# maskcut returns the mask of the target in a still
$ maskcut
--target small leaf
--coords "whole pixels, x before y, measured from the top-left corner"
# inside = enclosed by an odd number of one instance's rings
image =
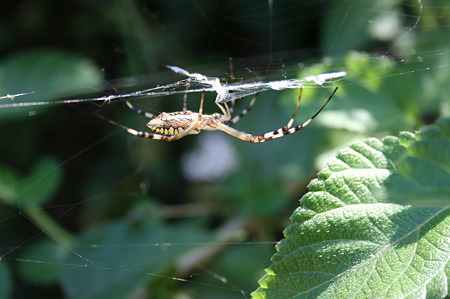
[[[59,186],[62,178],[62,169],[57,161],[53,158],[47,157],[48,158],[43,158],[36,163],[28,176],[14,186],[14,190],[19,200],[19,205],[25,208],[36,207],[40,207],[50,201],[53,194],[55,193]]]
[[[4,299],[11,298],[12,284],[11,285],[12,279],[11,274],[7,264],[5,262],[1,262],[0,265],[0,299]]]
[[[0,165],[0,200],[5,202],[9,204],[15,204],[16,198],[16,194],[13,189],[13,186],[17,183],[19,179],[17,174],[14,170],[2,165]]]
[[[444,118],[435,125],[430,126],[415,134],[404,132],[398,137],[389,137],[379,140],[374,138],[352,144],[337,155],[309,186],[310,191],[301,200],[301,205],[292,216],[293,224],[284,231],[285,237],[280,243],[265,276],[260,281],[260,288],[253,293],[254,298],[355,298],[446,297],[447,278],[450,274],[448,263],[450,259],[450,211],[448,207],[450,198],[450,169],[448,165],[450,121]],[[389,203],[392,199],[407,202],[412,198],[423,205],[407,206]],[[439,199],[442,206],[425,206],[431,199]]]
[[[45,285],[47,286],[52,285],[57,282],[60,264],[62,263],[69,252],[67,248],[55,243],[53,240],[45,239],[47,240],[41,240],[32,245],[27,247],[21,255],[21,259],[27,262],[19,263],[18,272],[22,278],[32,284]]]

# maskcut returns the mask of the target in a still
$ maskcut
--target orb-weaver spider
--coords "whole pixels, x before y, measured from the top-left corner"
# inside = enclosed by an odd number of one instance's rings
[[[211,131],[215,131],[219,130],[242,140],[255,143],[262,142],[281,137],[297,132],[305,127],[324,109],[336,92],[338,88],[337,86],[333,92],[327,100],[315,114],[302,124],[294,127],[292,125],[298,111],[302,94],[302,88],[300,91],[294,112],[286,126],[280,128],[262,135],[252,135],[238,130],[230,126],[242,119],[252,107],[256,100],[256,95],[251,101],[249,105],[233,118],[231,116],[233,108],[230,108],[226,103],[216,103],[222,113],[207,114],[203,114],[204,93],[201,97],[199,112],[193,112],[186,109],[186,98],[184,98],[183,111],[169,113],[163,112],[156,116],[148,112],[143,111],[135,107],[128,101],[126,101],[127,106],[133,111],[150,119],[146,126],[155,133],[152,133],[136,130],[115,122],[100,115],[99,116],[110,123],[123,129],[129,133],[136,136],[145,138],[169,141],[177,140],[191,134],[197,134],[204,130]]]

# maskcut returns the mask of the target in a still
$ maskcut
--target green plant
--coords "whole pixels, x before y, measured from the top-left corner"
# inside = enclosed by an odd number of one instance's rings
[[[439,298],[448,296],[448,286],[450,250],[450,119],[446,118],[415,133],[402,132],[399,137],[386,137],[380,140],[373,138],[354,143],[337,154],[309,185],[309,192],[302,197],[300,204],[292,216],[293,224],[284,231],[285,237],[277,246],[277,252],[272,259],[272,264],[260,282],[260,288],[252,294],[254,298],[378,298],[420,297]]]
[[[401,294],[395,284],[384,294],[403,295],[424,285],[421,281],[431,279],[426,286],[427,296],[444,296],[446,291],[439,292],[448,269],[435,266],[448,256],[435,250],[445,237],[446,221],[430,216],[435,212],[444,218],[448,204],[448,121],[444,117],[450,115],[448,0],[227,1],[14,1],[2,3],[0,60],[0,298],[29,298],[29,296],[80,298],[151,297],[152,298],[248,298],[268,265],[297,200],[306,193],[255,297],[344,295],[343,288],[365,291],[366,297],[379,290],[383,282],[371,280],[364,270],[373,265],[383,279],[390,279],[403,264],[394,258],[407,256],[416,261],[425,255],[408,252],[427,240],[437,241],[426,248],[441,260],[422,271],[414,273],[407,266],[403,277],[416,278],[416,284]],[[185,157],[203,157],[197,150],[208,133],[170,143],[136,140],[95,116],[96,113],[136,128],[145,129],[145,121],[130,112],[121,98],[105,102],[103,96],[146,90],[176,80],[186,79],[164,68],[165,63],[232,82],[301,78],[326,72],[346,71],[348,76],[337,84],[341,87],[325,110],[301,133],[256,146],[222,136],[231,148],[239,168],[218,178],[206,181],[191,180],[180,171]],[[257,103],[235,128],[257,134],[285,125],[295,105],[298,90],[259,93]],[[331,88],[305,88],[297,120],[299,124],[316,111],[331,92]],[[138,107],[152,112],[181,110],[182,95],[131,99]],[[226,146],[216,144],[213,155],[198,165],[217,165]],[[200,94],[188,94],[188,109],[198,110]],[[205,100],[205,113],[216,113],[213,101]],[[98,101],[75,103],[72,100],[97,97]],[[323,272],[306,275],[303,271],[318,268]],[[246,106],[248,99],[238,100],[238,109]],[[412,131],[443,118],[417,133]],[[297,283],[294,271],[306,278]],[[306,187],[320,168],[319,178]],[[233,57],[233,75],[227,63]],[[382,261],[397,268],[382,268]]]

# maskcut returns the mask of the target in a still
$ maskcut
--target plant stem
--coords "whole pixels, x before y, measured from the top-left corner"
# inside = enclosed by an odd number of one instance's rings
[[[70,246],[73,240],[73,236],[67,231],[63,228],[57,224],[57,222],[41,209],[36,207],[30,207],[25,209],[25,213],[29,216],[36,226],[37,226],[46,234],[55,240],[59,243],[65,246]]]

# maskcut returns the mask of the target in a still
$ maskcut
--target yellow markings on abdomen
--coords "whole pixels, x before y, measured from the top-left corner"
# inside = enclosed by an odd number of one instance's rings
[[[154,127],[149,127],[151,130],[158,134],[169,136],[178,134],[184,130],[180,127],[181,128],[168,127],[170,128]]]

